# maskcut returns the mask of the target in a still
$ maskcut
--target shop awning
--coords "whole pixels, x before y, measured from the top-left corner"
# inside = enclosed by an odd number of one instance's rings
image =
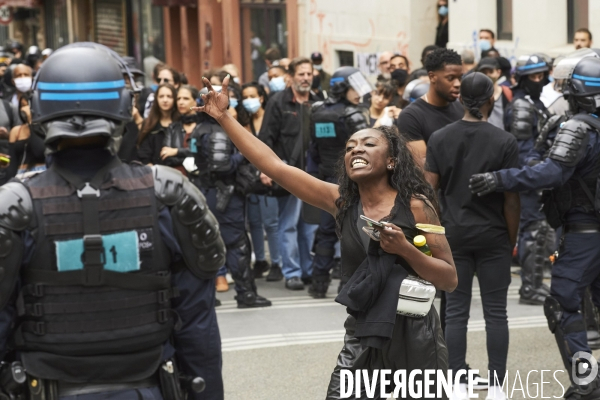
[[[0,0],[0,7],[4,6],[13,7],[33,8],[40,7],[42,2],[41,0]]]
[[[197,7],[198,1],[199,0],[152,0],[152,4],[155,6],[167,6],[165,7],[174,6],[195,7]]]

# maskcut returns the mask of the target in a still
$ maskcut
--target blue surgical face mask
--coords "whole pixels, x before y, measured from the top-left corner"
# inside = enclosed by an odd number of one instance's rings
[[[438,14],[443,17],[447,16],[449,11],[447,6],[440,6],[438,10]]]
[[[492,48],[491,42],[485,39],[481,39],[479,42],[479,47],[481,51],[487,51]]]
[[[286,87],[284,77],[276,77],[272,79],[271,79],[269,83],[269,87],[272,92],[276,92],[283,91]]]
[[[231,108],[235,108],[237,107],[239,103],[237,99],[235,98],[230,98],[229,100],[230,106]]]
[[[548,76],[549,82],[554,82],[554,79],[552,75],[550,75]]]
[[[261,102],[259,98],[247,98],[242,101],[242,103],[247,112],[251,114],[255,114],[261,107]]]

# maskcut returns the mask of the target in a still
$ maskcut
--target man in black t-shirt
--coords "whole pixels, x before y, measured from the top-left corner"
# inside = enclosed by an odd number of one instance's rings
[[[459,96],[460,86],[462,75],[462,61],[460,55],[451,49],[439,48],[430,53],[425,60],[425,66],[430,79],[430,85],[428,93],[414,102],[402,111],[397,121],[397,126],[400,132],[408,137],[410,141],[410,147],[416,160],[423,163],[426,155],[426,148],[429,138],[433,132],[453,122],[460,120],[463,116],[464,112],[460,104],[456,101]]]
[[[499,383],[503,381],[508,351],[507,294],[511,279],[510,273],[512,250],[516,242],[520,213],[519,193],[497,193],[495,197],[478,198],[470,193],[469,180],[473,171],[485,172],[494,171],[495,166],[518,166],[518,149],[517,142],[513,135],[488,123],[487,118],[494,106],[494,87],[492,81],[482,73],[475,72],[466,76],[461,85],[461,100],[465,110],[463,118],[433,133],[428,141],[426,163],[427,178],[433,187],[440,190],[441,219],[451,248],[458,275],[458,286],[454,292],[446,294],[446,321],[445,334],[449,355],[449,367],[454,371],[468,368],[466,361],[467,326],[470,307],[473,277],[476,273],[480,288],[486,325],[490,378],[497,374]],[[501,387],[496,387],[491,379],[487,399],[506,400]],[[454,391],[465,392],[466,380]],[[456,398],[467,398],[460,395]]]

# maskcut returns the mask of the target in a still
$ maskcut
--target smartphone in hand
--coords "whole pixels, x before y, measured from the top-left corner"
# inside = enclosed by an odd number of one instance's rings
[[[367,217],[364,215],[360,215],[360,218],[367,222],[367,223],[370,227],[374,227],[383,228],[386,226],[385,223],[380,222]]]

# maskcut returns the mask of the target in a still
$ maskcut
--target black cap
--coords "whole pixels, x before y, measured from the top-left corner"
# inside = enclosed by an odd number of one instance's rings
[[[490,57],[486,57],[482,59],[481,60],[477,67],[477,71],[480,71],[484,69],[501,69],[500,65],[497,59],[497,58]]]
[[[473,101],[477,102],[491,98],[494,93],[494,88],[492,80],[485,75],[479,72],[474,72],[467,75],[462,81],[460,89],[460,94],[464,104],[467,101]]]
[[[391,72],[391,79],[396,81],[397,82],[399,86],[404,86],[404,85],[407,81],[408,76],[408,72],[405,70],[399,68]]]
[[[319,52],[313,52],[311,55],[311,60],[322,60],[323,58],[322,54]]]

